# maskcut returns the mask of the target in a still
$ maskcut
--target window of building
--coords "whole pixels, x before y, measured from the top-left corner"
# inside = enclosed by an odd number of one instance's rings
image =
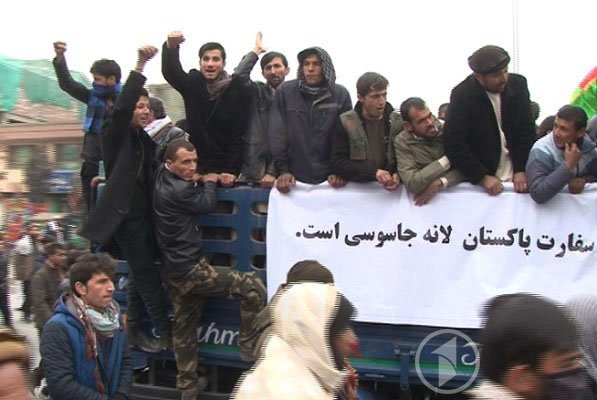
[[[32,145],[9,145],[8,164],[8,169],[22,169],[30,165],[35,147]]]
[[[68,169],[75,170],[79,168],[81,163],[80,154],[80,146],[77,144],[57,144],[55,148],[56,148],[56,169]]]

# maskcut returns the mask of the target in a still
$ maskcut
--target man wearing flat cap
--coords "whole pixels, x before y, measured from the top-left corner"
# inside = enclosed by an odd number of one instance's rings
[[[497,195],[503,191],[502,181],[512,181],[518,194],[527,192],[527,178],[525,172],[525,167],[530,150],[535,140],[535,131],[526,79],[522,75],[508,73],[509,54],[499,46],[487,45],[477,50],[469,57],[468,62],[473,73],[451,91],[449,117],[444,128],[444,141],[446,154],[451,163],[472,183],[481,185],[489,195]]]

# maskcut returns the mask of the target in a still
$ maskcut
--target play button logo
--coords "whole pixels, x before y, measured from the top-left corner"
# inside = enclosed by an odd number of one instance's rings
[[[470,337],[463,332],[453,329],[443,329],[432,332],[419,345],[415,357],[415,366],[418,377],[425,386],[436,393],[445,394],[455,394],[467,389],[474,383],[479,371],[479,356],[478,347]]]

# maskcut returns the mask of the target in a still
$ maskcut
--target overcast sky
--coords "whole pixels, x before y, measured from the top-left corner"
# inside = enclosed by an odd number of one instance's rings
[[[540,120],[568,102],[575,87],[597,62],[595,43],[596,0],[548,0],[544,1],[518,0],[420,0],[416,1],[380,0],[331,2],[323,0],[283,1],[247,1],[237,0],[216,2],[171,0],[167,1],[147,0],[143,2],[104,0],[90,2],[60,0],[46,1],[18,0],[3,2],[0,29],[0,54],[21,59],[53,58],[52,41],[61,40],[68,42],[67,60],[71,69],[87,72],[92,62],[99,58],[113,58],[122,66],[124,77],[134,65],[137,47],[148,43],[160,47],[170,31],[181,30],[187,38],[180,52],[183,68],[190,69],[198,66],[197,50],[205,41],[220,41],[228,52],[226,69],[231,72],[244,54],[252,49],[256,31],[262,31],[267,48],[287,54],[292,69],[290,77],[296,77],[296,54],[302,49],[316,44],[330,52],[337,74],[337,82],[346,86],[355,100],[355,81],[365,71],[377,71],[390,80],[389,100],[396,107],[409,95],[425,98],[433,111],[443,102],[448,101],[450,90],[470,73],[466,58],[476,49],[489,43],[504,47],[516,61],[509,66],[527,77],[532,98],[543,108]],[[146,70],[149,83],[164,83],[158,59],[151,61]],[[257,66],[253,75],[254,79],[262,78]],[[518,34],[518,50],[515,49],[515,30]]]

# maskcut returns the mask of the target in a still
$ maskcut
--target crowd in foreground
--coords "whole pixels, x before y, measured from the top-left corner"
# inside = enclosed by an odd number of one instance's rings
[[[333,273],[316,261],[305,260],[295,264],[288,272],[286,283],[280,286],[269,304],[257,316],[254,326],[255,351],[258,362],[240,378],[233,395],[234,399],[358,399],[358,373],[351,365],[348,357],[355,354],[359,344],[351,323],[356,315],[356,307],[335,287]],[[595,338],[597,295],[576,295],[564,306],[546,298],[526,293],[498,295],[487,302],[482,311],[483,323],[479,336],[481,378],[476,386],[464,393],[474,399],[593,399],[597,389]],[[47,391],[52,399],[128,399],[133,379],[132,365],[126,340],[126,327],[118,305],[114,300],[114,260],[107,255],[82,252],[68,268],[68,276],[58,290],[55,310],[41,332],[41,366],[45,371]],[[0,399],[23,400],[32,398],[30,352],[26,339],[8,326],[0,330]]]

